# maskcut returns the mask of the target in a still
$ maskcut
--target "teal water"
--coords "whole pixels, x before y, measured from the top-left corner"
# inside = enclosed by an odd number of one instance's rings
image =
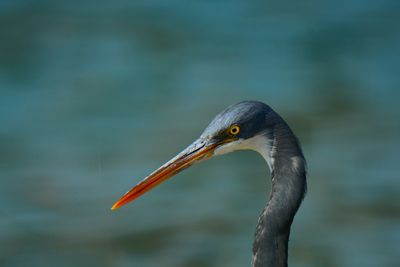
[[[307,1],[303,2],[251,1],[201,1],[189,3],[154,1],[4,1],[0,1],[0,147],[0,266],[167,266],[250,266],[252,240],[257,218],[267,199],[270,187],[268,170],[261,157],[253,152],[240,152],[216,158],[187,170],[116,213],[109,210],[113,203],[139,180],[194,140],[214,116],[228,105],[244,99],[255,99],[268,103],[287,120],[301,140],[309,167],[309,192],[293,224],[290,245],[290,266],[400,266],[400,172],[399,161],[400,139],[399,106],[400,4],[396,1]]]

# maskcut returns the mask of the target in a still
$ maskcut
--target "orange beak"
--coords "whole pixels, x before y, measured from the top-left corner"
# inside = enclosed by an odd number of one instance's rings
[[[132,201],[153,188],[164,181],[178,173],[184,169],[189,167],[195,163],[205,160],[209,158],[213,155],[213,151],[220,145],[217,143],[208,143],[205,140],[199,139],[189,146],[176,156],[172,159],[156,170],[145,178],[139,183],[129,191],[118,201],[113,205],[111,209],[113,210],[117,209],[126,204]]]

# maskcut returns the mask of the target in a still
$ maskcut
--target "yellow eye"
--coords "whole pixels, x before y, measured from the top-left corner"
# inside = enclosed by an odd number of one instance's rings
[[[228,131],[230,135],[235,135],[239,134],[240,130],[240,127],[238,125],[234,125],[230,127]]]

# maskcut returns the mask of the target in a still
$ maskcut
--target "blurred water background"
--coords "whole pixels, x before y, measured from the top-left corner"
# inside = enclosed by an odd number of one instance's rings
[[[196,138],[212,118],[226,106],[245,99],[255,99],[268,103],[287,120],[301,140],[309,167],[309,192],[294,222],[290,243],[289,265],[300,267],[400,266],[400,171],[399,162],[400,110],[399,106],[400,88],[400,1],[343,1],[92,1],[0,0],[0,148],[0,265],[9,267],[30,266],[152,266],[178,267],[185,266],[250,266],[253,234],[258,216],[267,199],[270,187],[269,172],[261,157],[253,152],[240,152],[216,158],[187,170],[121,210],[112,213],[109,208],[125,191]]]

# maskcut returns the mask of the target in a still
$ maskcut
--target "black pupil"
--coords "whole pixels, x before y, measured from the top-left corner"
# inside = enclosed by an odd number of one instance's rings
[[[235,134],[238,132],[238,128],[237,127],[233,127],[231,130],[232,133]]]

